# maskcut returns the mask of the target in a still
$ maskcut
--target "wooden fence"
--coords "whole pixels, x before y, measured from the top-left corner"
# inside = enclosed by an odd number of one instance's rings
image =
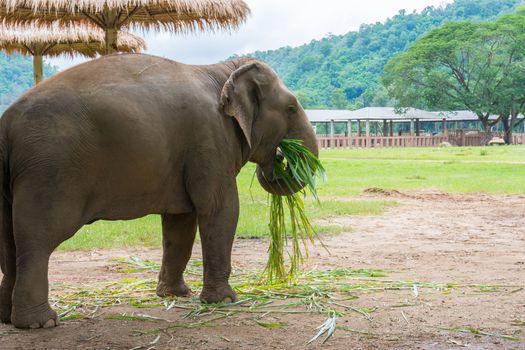
[[[412,147],[436,147],[445,142],[458,146],[481,146],[486,144],[492,138],[483,133],[473,134],[458,133],[453,135],[443,136],[445,135],[435,136],[394,136],[390,137],[386,136],[358,136],[354,137],[342,136],[333,136],[317,135],[318,143],[320,148],[389,148]],[[513,134],[513,144],[525,144],[525,134]]]

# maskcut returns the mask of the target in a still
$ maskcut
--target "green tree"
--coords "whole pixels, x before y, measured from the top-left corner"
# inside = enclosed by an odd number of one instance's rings
[[[496,22],[450,22],[432,31],[419,40],[404,53],[393,58],[385,67],[385,74],[382,80],[390,95],[398,101],[398,107],[416,107],[432,109],[467,109],[477,114],[487,132],[502,119],[507,119],[515,111],[522,109],[523,85],[517,82],[523,77],[524,51],[523,41],[525,17],[517,14],[502,17]],[[488,119],[491,114],[496,114],[500,117],[496,120]]]
[[[303,108],[307,109],[312,107],[312,101],[308,92],[302,91],[298,91],[296,94],[296,96],[299,101],[303,107]]]
[[[497,90],[499,105],[496,106],[495,112],[500,114],[505,133],[505,141],[512,144],[512,137],[513,131],[519,124],[523,123],[525,119],[518,119],[520,114],[525,114],[525,11],[525,7],[519,7],[515,14],[507,15],[498,18],[493,27],[494,35],[500,38],[505,43],[504,47],[505,51],[498,52],[509,63],[509,69],[502,72],[507,75]]]
[[[31,88],[34,84],[32,59],[29,57],[18,55],[7,55],[0,51],[0,114],[17,98],[24,92]],[[44,67],[44,72],[46,78],[57,72],[57,68],[46,64]]]
[[[348,106],[348,100],[346,97],[344,90],[340,88],[337,88],[333,90],[331,98],[332,106],[338,109],[346,109]]]

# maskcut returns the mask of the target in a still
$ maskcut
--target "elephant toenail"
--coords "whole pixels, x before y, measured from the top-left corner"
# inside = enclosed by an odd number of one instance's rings
[[[31,329],[35,329],[40,328],[40,324],[38,323],[34,323],[30,325],[29,328]]]
[[[55,320],[51,319],[49,320],[44,324],[43,328],[50,328],[55,327],[56,323],[55,325]]]
[[[227,297],[223,299],[223,303],[232,303],[232,299],[229,297]]]

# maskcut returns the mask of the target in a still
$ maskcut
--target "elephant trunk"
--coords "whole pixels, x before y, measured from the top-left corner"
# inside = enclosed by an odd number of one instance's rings
[[[258,165],[256,172],[258,180],[262,187],[268,192],[275,195],[290,195],[299,191],[304,188],[306,184],[298,181],[291,184],[286,182],[281,178],[275,177],[273,173],[274,161],[283,161],[283,156],[277,152],[272,163],[264,166]],[[305,146],[317,157],[319,156],[318,143],[314,131],[303,110],[302,112],[303,115],[299,124],[289,132],[286,138],[293,139],[298,139],[303,141]],[[293,178],[291,173],[289,171],[290,178]]]

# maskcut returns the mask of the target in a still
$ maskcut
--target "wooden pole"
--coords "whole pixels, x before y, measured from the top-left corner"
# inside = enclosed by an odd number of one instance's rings
[[[348,146],[350,149],[353,145],[352,144],[352,120],[348,120],[347,122],[347,126],[348,132],[347,131],[348,142]]]
[[[366,120],[365,125],[365,129],[366,143],[366,147],[371,147],[370,142],[370,121],[368,120]]]
[[[394,135],[394,129],[393,120],[390,120],[390,137],[393,137]]]
[[[416,119],[416,136],[420,136],[420,119]]]
[[[412,119],[410,119],[410,136],[413,136],[414,134],[414,120]]]
[[[381,136],[386,137],[388,133],[388,129],[387,120],[385,120],[387,119],[383,120],[383,135]]]
[[[361,121],[359,120],[357,120],[358,138],[359,137],[363,136],[362,135],[361,125]]]
[[[118,17],[116,9],[111,9],[106,5],[104,5],[104,11],[105,23],[106,27],[104,28],[105,32],[105,55],[116,53],[118,48],[117,44],[118,36]]]
[[[105,49],[105,53],[106,55],[113,54],[117,52],[117,46],[118,30],[114,28],[107,28],[105,34],[105,42],[106,46]]]
[[[39,54],[37,54],[33,56],[33,60],[34,76],[35,85],[39,83],[43,80],[43,56]]]
[[[335,125],[334,120],[330,120],[330,146],[331,148],[335,148],[335,139],[334,141],[335,133]]]
[[[448,131],[446,118],[443,118],[443,132],[444,136],[448,136]]]

